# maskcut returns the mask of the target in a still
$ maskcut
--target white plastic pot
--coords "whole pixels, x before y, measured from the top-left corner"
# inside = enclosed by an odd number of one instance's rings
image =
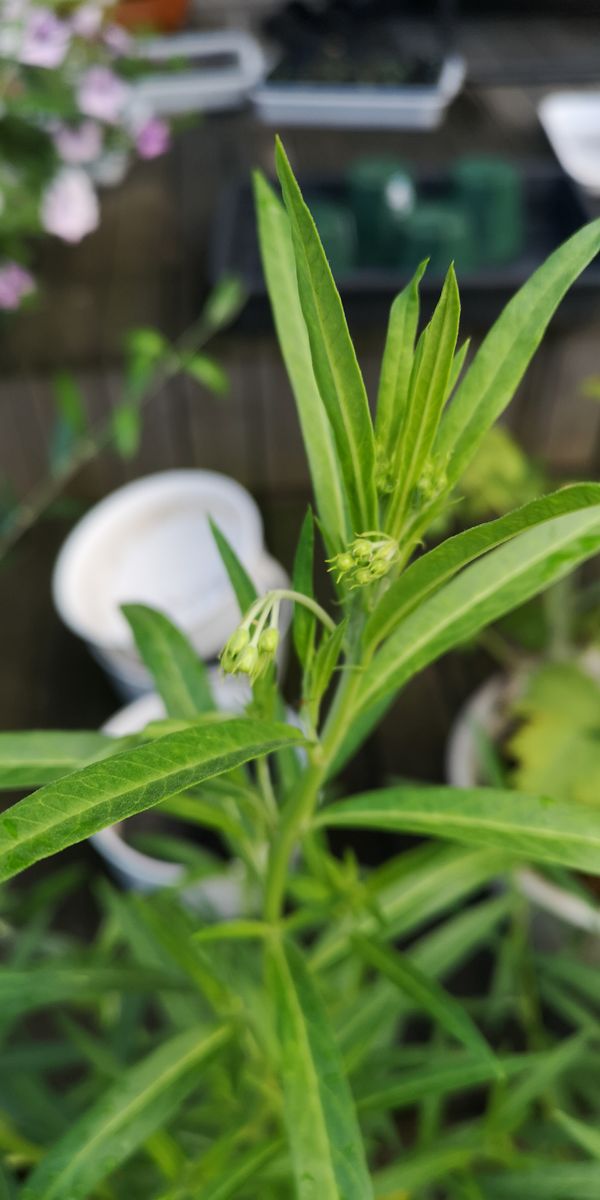
[[[233,480],[216,472],[197,470],[176,470],[150,475],[118,489],[98,504],[78,523],[65,542],[56,561],[52,585],[55,606],[67,627],[84,639],[123,697],[129,699],[151,689],[152,681],[140,659],[128,625],[119,608],[123,603],[146,603],[166,613],[187,635],[204,661],[214,660],[240,620],[238,605],[208,524],[211,516],[227,538],[261,594],[289,583],[282,567],[267,554],[264,546],[262,521],[257,506],[247,491]]]
[[[448,782],[453,786],[467,788],[482,785],[478,733],[484,733],[492,741],[498,741],[506,727],[508,702],[518,694],[522,681],[517,677],[510,678],[498,675],[493,677],[477,690],[460,711],[452,729],[447,747],[446,768]],[[519,888],[537,909],[565,924],[596,935],[600,934],[600,909],[592,900],[588,901],[554,884],[534,869],[522,869],[516,876]],[[555,932],[546,924],[540,935],[547,944],[556,942]]]
[[[127,842],[123,835],[123,821],[94,834],[90,840],[99,854],[105,859],[114,875],[124,887],[141,892],[150,892],[166,887],[177,885],[185,875],[185,867],[180,864],[158,859],[142,852]],[[230,919],[245,911],[247,904],[243,883],[243,871],[240,863],[235,861],[217,876],[202,879],[185,889],[184,895],[187,902],[198,908],[207,907],[221,919]],[[139,732],[150,722],[164,718],[165,712],[163,702],[155,692],[139,698],[114,714],[103,727],[103,731],[115,737],[122,737]],[[212,669],[210,673],[212,690],[218,707],[226,712],[242,712],[249,698],[249,688],[245,680],[221,676],[218,670]]]

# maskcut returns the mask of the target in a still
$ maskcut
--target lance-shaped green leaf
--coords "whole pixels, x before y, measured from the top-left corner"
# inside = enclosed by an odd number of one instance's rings
[[[0,1012],[2,1019],[13,1019],[49,1006],[71,1004],[96,1004],[100,998],[108,993],[135,993],[156,994],[163,990],[185,990],[187,984],[173,972],[126,967],[44,966],[19,969],[4,965],[0,974]]]
[[[370,645],[378,644],[391,634],[397,625],[428,597],[437,591],[467,565],[518,534],[562,514],[588,508],[592,505],[600,505],[600,484],[576,484],[526,504],[512,513],[460,533],[448,539],[418,559],[393,583],[377,605],[367,623],[365,631],[365,644]]]
[[[440,844],[424,845],[411,852],[405,852],[399,877],[390,879],[385,869],[382,879],[375,878],[371,887],[373,912],[366,911],[357,918],[355,914],[332,924],[312,952],[311,965],[320,970],[348,954],[352,948],[352,938],[357,930],[368,936],[385,934],[386,938],[405,936],[432,920],[453,909],[507,868],[509,864],[506,854],[499,849],[483,850]],[[446,946],[453,947],[453,939],[449,934],[441,949],[437,938],[430,954],[415,956],[416,965],[430,974],[437,973],[436,963],[440,962],[440,972],[444,969]]]
[[[600,1131],[592,1126],[577,1119],[562,1111],[556,1111],[553,1118],[557,1123],[568,1135],[574,1143],[578,1145],[596,1160],[600,1161]]]
[[[185,1194],[191,1200],[233,1200],[239,1195],[239,1189],[260,1174],[263,1169],[275,1159],[282,1149],[282,1142],[277,1140],[252,1148],[244,1153],[236,1152],[227,1168],[207,1184],[199,1189],[197,1187]],[[261,1194],[260,1181],[257,1181],[257,1195]]]
[[[0,790],[14,790],[36,787],[64,776],[84,764],[112,753],[118,748],[119,744],[115,739],[97,732],[45,730],[41,731],[0,733]]]
[[[450,649],[473,636],[489,624],[539,592],[600,550],[600,505],[594,504],[580,510],[558,516],[520,534],[471,565],[425,601],[402,622],[379,650],[362,677],[360,710],[366,714],[364,726],[355,728],[363,737],[374,719],[402,685],[418,671]]]
[[[447,461],[447,475],[450,486],[457,482],[485,433],[508,405],[557,307],[570,286],[600,250],[600,219],[583,227],[549,257],[512,299],[482,343],[443,420],[436,443],[436,457]]]
[[[227,538],[213,520],[209,518],[210,527],[236,597],[241,613],[243,616],[257,598],[256,588]]]
[[[70,1128],[67,1134],[56,1143],[31,1175],[22,1192],[23,1200],[82,1200],[94,1191],[100,1182],[113,1172],[158,1129],[164,1127],[173,1117],[187,1096],[200,1084],[202,1065],[225,1045],[231,1036],[227,1028],[207,1034],[197,1029],[188,1030],[167,1042],[124,1074],[85,1115]]]
[[[508,852],[517,859],[560,864],[600,875],[600,811],[499,789],[485,788],[466,789],[445,787],[397,787],[360,795],[332,805],[316,818],[317,825],[329,827],[370,828],[432,835],[474,845],[495,847]]]
[[[300,303],[293,246],[289,219],[283,206],[261,174],[257,172],[254,177],[255,200],[262,262],[278,338],[295,399],[305,447],[308,458],[317,508],[330,554],[334,553],[351,539],[353,531],[349,521],[344,486],[336,453],[332,429],[316,383],[309,340]]]
[[[404,419],[395,461],[398,479],[398,486],[390,504],[388,526],[390,530],[397,528],[409,505],[413,492],[428,464],[431,449],[445,404],[456,345],[460,312],[460,303],[454,268],[450,266],[439,301],[429,324],[421,335],[415,352]]]
[[[388,1112],[410,1107],[422,1100],[436,1096],[443,1096],[496,1081],[499,1067],[503,1076],[507,1078],[530,1070],[536,1061],[536,1055],[526,1054],[506,1056],[496,1060],[491,1056],[487,1059],[461,1053],[441,1054],[436,1049],[434,1062],[420,1064],[414,1070],[402,1072],[401,1077],[376,1091],[369,1091],[359,1098],[357,1104],[360,1111],[375,1111]]]
[[[387,460],[396,447],[407,400],[414,352],[414,346],[419,316],[419,284],[427,265],[426,259],[418,267],[411,281],[395,299],[391,307],[382,364],[377,403],[375,431],[378,449]]]
[[[276,144],[276,163],[291,226],[301,306],[310,344],[314,373],[333,432],[353,526],[353,532],[377,528],[377,505],[374,479],[375,453],[374,435],[365,388],[339,296],[314,222],[305,203],[280,141]]]
[[[438,981],[425,973],[410,958],[362,936],[356,936],[355,943],[361,958],[392,982],[438,1025],[480,1059],[493,1064],[497,1078],[501,1076],[500,1068],[487,1043],[463,1005],[447,992]]]
[[[163,613],[142,604],[128,604],[122,606],[122,610],[131,628],[141,657],[151,674],[158,692],[162,698],[169,717],[193,720],[195,716],[215,709],[205,666],[186,637]]]
[[[0,817],[0,880],[7,879],[41,859],[85,838],[107,826],[155,806],[168,797],[255,758],[303,739],[299,732],[283,724],[236,718],[175,733],[93,764],[39,790],[13,806]]]
[[[275,943],[269,951],[269,973],[280,1044],[285,1121],[291,1155],[297,1200],[369,1200],[372,1192],[353,1101],[333,1032],[312,978],[299,953],[293,946]]]
[[[545,1162],[541,1165],[525,1169],[513,1169],[500,1173],[490,1173],[482,1178],[484,1200],[537,1200],[596,1200],[600,1192],[600,1163],[563,1162]]]
[[[314,524],[312,512],[309,507],[301,529],[295,557],[292,578],[292,586],[293,590],[309,597],[314,598],[313,575],[314,545]],[[292,630],[295,649],[300,664],[305,668],[312,655],[316,618],[303,604],[295,604],[294,609]]]

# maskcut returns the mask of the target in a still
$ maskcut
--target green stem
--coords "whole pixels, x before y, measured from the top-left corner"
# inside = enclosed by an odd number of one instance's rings
[[[290,858],[294,847],[309,823],[330,767],[343,740],[352,714],[356,689],[360,679],[360,672],[349,671],[343,677],[327,722],[321,744],[312,754],[312,758],[296,790],[284,812],[270,852],[267,874],[264,915],[266,920],[271,923],[278,922],[281,916],[286,879]]]
[[[326,611],[313,599],[303,594],[290,589],[277,589],[268,593],[266,597],[261,598],[262,603],[268,599],[288,600],[302,605],[312,612],[331,633],[336,629],[336,624]]]

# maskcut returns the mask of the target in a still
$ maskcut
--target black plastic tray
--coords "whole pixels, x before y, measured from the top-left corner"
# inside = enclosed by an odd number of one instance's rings
[[[464,319],[474,330],[489,325],[514,293],[553,250],[586,222],[589,217],[577,191],[567,177],[555,166],[536,166],[521,171],[524,199],[524,252],[507,265],[458,271]],[[237,274],[243,282],[250,300],[240,321],[245,328],[264,327],[269,320],[268,302],[259,254],[251,189],[247,182],[231,186],[222,194],[211,242],[211,275],[214,282],[225,272]],[[335,278],[353,325],[369,327],[381,324],[394,297],[408,281],[409,271],[360,267]],[[600,311],[600,256],[577,280],[560,306],[556,323],[572,325]],[[311,177],[299,180],[305,191],[314,197],[318,194],[324,199],[341,200],[345,193],[341,180]],[[421,196],[432,199],[447,190],[448,177],[439,171],[414,175]],[[421,286],[425,316],[439,294],[440,276],[427,271]]]

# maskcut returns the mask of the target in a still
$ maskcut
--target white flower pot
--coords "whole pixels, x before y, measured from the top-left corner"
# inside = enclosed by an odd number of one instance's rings
[[[209,516],[214,519],[228,539],[260,593],[289,584],[283,568],[265,552],[261,515],[251,495],[235,481],[213,471],[175,470],[150,475],[118,489],[95,506],[75,527],[59,552],[53,575],[53,602],[66,625],[86,641],[91,652],[103,666],[123,698],[130,699],[152,689],[152,680],[140,659],[128,625],[119,608],[126,602],[148,604],[166,613],[187,635],[202,659],[213,661],[240,620],[239,607],[209,527]],[[284,605],[283,628],[289,617],[289,606]]]
[[[446,770],[448,781],[452,786],[468,788],[482,785],[479,756],[477,732],[481,731],[494,742],[501,736],[506,725],[507,704],[519,693],[523,678],[496,675],[480,687],[461,709],[455,722],[447,745]],[[600,907],[592,900],[588,901],[553,883],[536,870],[527,868],[519,871],[516,876],[518,887],[537,910],[548,918],[545,922],[538,921],[538,937],[547,945],[556,945],[560,940],[560,931],[557,927],[557,920],[565,925],[596,935],[600,934]],[[586,655],[585,663],[595,673],[600,671],[600,660],[596,662]]]
[[[106,860],[115,876],[124,887],[143,892],[151,892],[161,888],[178,885],[185,875],[185,867],[181,864],[158,859],[140,851],[126,841],[123,835],[123,821],[92,835],[90,840],[99,854]],[[192,884],[184,890],[185,901],[197,908],[206,908],[221,919],[230,919],[247,910],[247,898],[243,884],[244,872],[240,862],[233,862],[217,876],[206,878]],[[122,737],[139,732],[149,723],[166,717],[163,702],[156,693],[149,693],[137,699],[113,715],[103,726],[103,731],[115,737]],[[218,706],[226,712],[242,712],[251,694],[246,680],[222,676],[214,667],[210,673],[213,692]]]

